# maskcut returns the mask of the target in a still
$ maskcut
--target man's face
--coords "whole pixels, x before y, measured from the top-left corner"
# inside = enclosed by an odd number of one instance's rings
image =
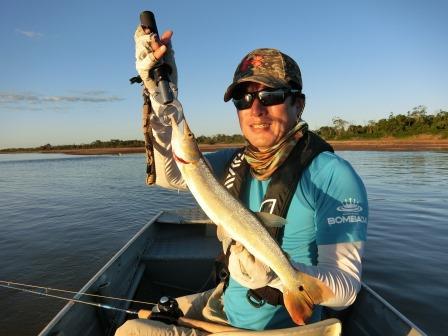
[[[255,98],[251,107],[238,110],[238,116],[242,133],[249,143],[259,150],[264,150],[274,145],[294,126],[301,111],[302,101],[297,98],[295,104],[291,104],[291,96],[288,96],[284,102],[277,105],[267,106],[262,105],[258,98]],[[267,88],[266,86],[257,83],[251,82],[242,90],[247,93],[259,91]]]

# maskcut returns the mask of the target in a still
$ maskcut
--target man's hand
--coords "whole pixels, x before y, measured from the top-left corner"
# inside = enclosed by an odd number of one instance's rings
[[[255,258],[244,246],[238,242],[230,247],[229,267],[229,272],[234,279],[243,286],[252,289],[257,289],[269,285],[270,282],[276,278],[275,273],[266,265]]]
[[[222,227],[223,226],[217,226],[217,239],[221,241],[223,249],[223,253],[226,254],[229,247],[233,240]]]
[[[167,132],[167,127],[169,128],[171,120],[169,116],[173,116],[178,123],[183,117],[183,110],[181,105],[177,98],[177,70],[174,56],[174,52],[171,47],[171,39],[174,32],[170,31],[164,32],[160,40],[156,34],[152,34],[149,29],[139,25],[136,30],[134,35],[136,55],[136,68],[149,94],[151,101],[151,108],[152,112],[150,116],[150,121],[153,132],[161,134]],[[165,105],[158,90],[156,82],[150,75],[153,69],[159,65],[159,61],[162,57],[165,63],[171,68],[170,79],[170,86],[174,95],[174,101],[168,105]],[[165,140],[169,143],[170,136]]]
[[[166,53],[168,49],[167,45],[171,42],[171,38],[173,34],[173,31],[169,30],[163,33],[159,41],[158,35],[154,34],[150,34],[150,45],[151,49],[153,52],[153,56],[157,61],[161,59]]]
[[[274,272],[267,266],[258,260],[239,243],[232,240],[221,226],[218,226],[217,231],[217,237],[222,242],[224,254],[230,248],[230,252],[228,269],[232,277],[243,286],[249,288],[254,289],[263,287],[271,283],[271,281],[277,278]]]
[[[135,52],[136,62],[136,68],[146,87],[150,93],[154,92],[157,86],[155,82],[151,77],[150,74],[154,68],[159,65],[159,61],[163,56],[165,63],[169,65],[171,69],[170,80],[176,87],[177,83],[177,70],[174,57],[174,53],[171,47],[171,40],[173,32],[169,30],[163,33],[160,39],[156,34],[150,32],[150,30],[139,25],[134,35],[136,54]]]

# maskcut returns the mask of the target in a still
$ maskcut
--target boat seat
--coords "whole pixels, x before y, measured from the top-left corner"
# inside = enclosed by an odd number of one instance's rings
[[[314,323],[308,325],[289,328],[269,330],[257,331],[242,331],[222,332],[209,334],[215,336],[260,336],[264,335],[277,336],[337,336],[341,335],[342,329],[341,323],[338,319],[334,318],[330,318],[325,320]]]

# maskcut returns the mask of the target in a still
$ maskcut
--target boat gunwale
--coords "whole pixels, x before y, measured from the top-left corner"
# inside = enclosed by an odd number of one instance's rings
[[[422,335],[428,335],[424,332],[417,326],[390,303],[368,285],[364,282],[362,282],[362,287],[371,295],[388,309],[393,313],[403,322],[408,325],[411,329],[411,331],[414,330]]]
[[[120,250],[115,253],[101,269],[97,272],[95,274],[73,297],[75,299],[81,298],[82,294],[86,293],[91,287],[105,272],[136,240],[152,225],[156,222],[159,217],[165,212],[162,210],[155,215],[136,233],[132,236]],[[55,315],[38,335],[39,336],[43,336],[47,334],[76,303],[72,301],[69,302]]]

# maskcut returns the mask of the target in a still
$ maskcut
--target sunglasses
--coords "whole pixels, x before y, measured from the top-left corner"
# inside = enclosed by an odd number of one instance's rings
[[[289,95],[292,95],[300,92],[300,90],[280,88],[282,89],[266,90],[266,89],[254,92],[237,94],[234,96],[232,100],[235,106],[238,110],[247,109],[251,107],[256,96],[259,100],[263,106],[268,106],[277,105],[283,103]]]

